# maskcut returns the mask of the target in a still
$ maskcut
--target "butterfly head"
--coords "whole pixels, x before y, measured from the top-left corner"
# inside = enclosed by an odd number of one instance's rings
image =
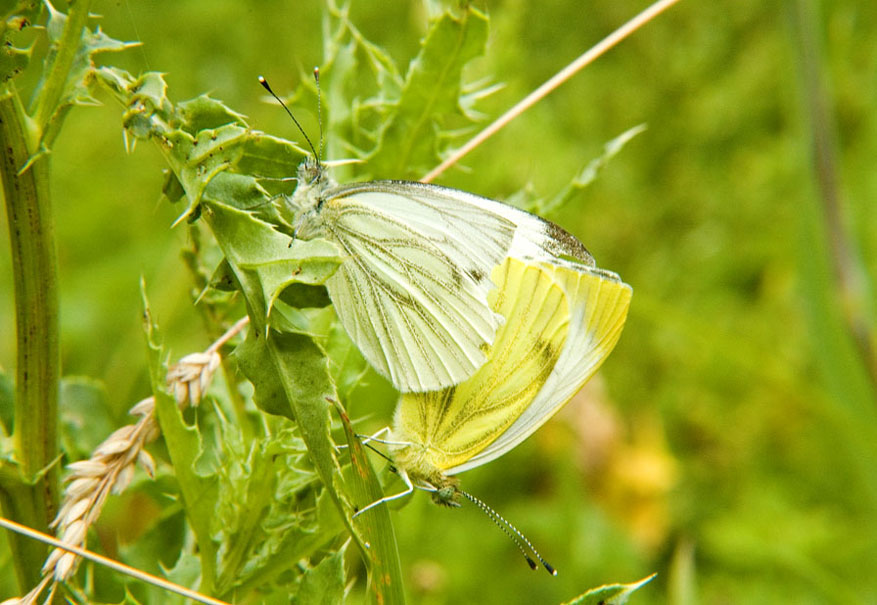
[[[320,182],[327,182],[328,178],[320,161],[316,158],[312,156],[308,156],[298,167],[297,172],[297,176],[298,186],[297,190],[303,187],[313,187],[319,185]]]
[[[319,217],[320,211],[325,199],[324,193],[334,185],[320,162],[312,157],[309,157],[299,165],[297,173],[297,186],[292,196],[287,198],[288,204],[294,214],[293,222],[294,230],[294,237],[306,240],[321,234],[322,222]]]
[[[458,488],[456,479],[451,477],[446,478],[450,481],[445,485],[435,490],[431,494],[433,502],[441,506],[456,508],[461,506],[460,502],[462,498],[462,491]]]

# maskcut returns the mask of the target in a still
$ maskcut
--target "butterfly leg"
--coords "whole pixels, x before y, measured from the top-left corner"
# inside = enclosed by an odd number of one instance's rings
[[[355,513],[354,512],[353,519],[370,509],[379,505],[408,495],[413,492],[414,487],[406,472],[400,469],[399,468],[398,473],[400,477],[406,485],[406,489],[400,493],[382,498],[373,502]]]
[[[371,440],[384,445],[407,446],[417,445],[413,443],[405,441],[390,441],[392,440],[378,438],[378,435],[390,432],[390,427],[387,426],[370,436],[365,436],[361,443],[366,446]]]
[[[390,433],[390,426],[386,426],[369,436],[365,436],[361,441],[363,445],[367,444],[370,441],[376,441],[380,443],[386,443],[378,437]]]
[[[361,443],[364,445],[371,441],[376,441],[380,443],[388,443],[378,437],[381,435],[388,434],[390,430],[390,426],[386,426],[369,436],[357,434],[356,436],[361,439]],[[334,446],[337,453],[349,447],[347,444],[339,444]]]

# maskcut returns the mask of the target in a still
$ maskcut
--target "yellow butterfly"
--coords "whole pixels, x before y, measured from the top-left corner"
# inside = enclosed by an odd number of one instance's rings
[[[432,492],[436,502],[455,506],[461,495],[455,475],[493,460],[522,442],[565,404],[599,368],[618,340],[628,312],[632,289],[613,273],[565,261],[543,262],[507,258],[491,275],[498,287],[488,296],[492,310],[506,318],[487,354],[487,362],[468,379],[452,388],[426,393],[406,393],[400,397],[388,443],[396,469],[408,488],[404,492],[378,501],[359,511],[408,494],[416,487]]]

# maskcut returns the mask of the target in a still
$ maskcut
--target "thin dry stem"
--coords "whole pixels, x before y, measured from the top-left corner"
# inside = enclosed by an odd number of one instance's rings
[[[521,114],[557,88],[589,64],[637,30],[679,1],[680,0],[659,0],[617,29],[597,44],[580,56],[502,115],[420,180],[425,183],[429,183],[446,170],[458,162],[466,155]]]
[[[133,406],[129,413],[140,417],[137,423],[119,428],[97,447],[89,459],[72,463],[67,467],[71,472],[67,478],[64,502],[51,526],[63,544],[84,549],[88,530],[98,518],[109,495],[123,493],[133,478],[135,467],[138,463],[150,477],[154,477],[155,463],[144,447],[159,437],[160,429],[155,414],[155,399],[149,396]],[[199,405],[221,361],[218,349],[248,324],[248,317],[238,322],[204,352],[187,355],[167,370],[167,386],[181,408]],[[70,578],[80,560],[79,555],[57,546],[50,554],[43,567],[44,580],[22,599],[20,603],[34,603],[47,585],[49,577],[53,578],[53,586]]]
[[[5,518],[0,517],[0,527],[11,530],[26,536],[74,553],[78,556],[97,562],[109,568],[134,578],[208,605],[229,605],[225,602],[205,595],[126,565],[98,554],[60,541],[48,535]],[[35,589],[23,598],[17,597],[5,600],[0,605],[10,605],[34,602],[52,579],[52,575],[46,575]],[[51,603],[57,584],[53,583],[51,589],[43,602]]]

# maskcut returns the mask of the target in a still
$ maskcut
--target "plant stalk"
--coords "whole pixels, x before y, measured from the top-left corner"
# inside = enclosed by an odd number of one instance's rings
[[[90,0],[77,0],[69,4],[63,31],[61,37],[56,46],[56,53],[51,60],[51,66],[48,75],[30,112],[41,132],[45,133],[51,131],[48,126],[60,103],[70,71],[77,54],[80,49],[83,29],[86,25],[89,14],[89,8]]]
[[[839,307],[844,321],[873,387],[877,387],[877,332],[873,320],[872,287],[848,228],[838,166],[834,111],[826,87],[824,69],[820,61],[821,51],[816,33],[818,20],[814,3],[809,0],[798,0],[792,4],[796,43],[801,69],[803,106],[808,122],[814,175],[822,208],[822,214],[828,238],[830,258],[835,275]]]
[[[33,140],[26,115],[16,97],[10,94],[0,97],[0,146],[4,151],[0,168],[8,221],[13,267],[17,349],[15,404],[14,451],[19,485],[11,485],[8,472],[4,481],[2,504],[5,516],[44,532],[56,511],[58,499],[58,469],[52,467],[58,455],[57,416],[60,370],[58,323],[57,260],[49,192],[49,156],[39,157],[22,170],[32,156]],[[46,555],[46,546],[16,535],[9,537],[19,582],[26,588],[39,581],[39,570]]]

